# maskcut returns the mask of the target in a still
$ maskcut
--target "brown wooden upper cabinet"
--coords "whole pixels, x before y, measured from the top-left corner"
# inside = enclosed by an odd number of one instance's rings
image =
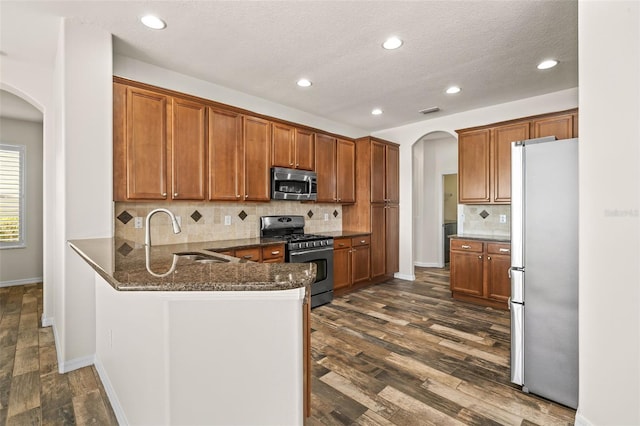
[[[558,139],[563,139],[577,137],[577,109],[558,113],[546,114],[541,116],[531,117],[469,129],[458,130],[458,182],[459,204],[509,204],[511,200],[511,142],[547,136],[554,136]]]
[[[269,121],[255,117],[247,116],[243,116],[244,185],[244,200],[249,201],[270,201],[270,140]]]
[[[114,201],[133,200],[165,200],[169,199],[204,200],[206,191],[206,147],[205,128],[206,112],[205,105],[114,82]]]
[[[371,203],[379,203],[399,203],[399,146],[371,140]]]
[[[349,140],[336,138],[328,135],[317,133],[315,140],[315,168],[317,175],[317,201],[320,202],[343,203],[342,204],[355,202],[355,143]]]
[[[313,170],[314,166],[314,133],[311,131],[273,122],[271,125],[271,156],[271,166],[309,170]]]

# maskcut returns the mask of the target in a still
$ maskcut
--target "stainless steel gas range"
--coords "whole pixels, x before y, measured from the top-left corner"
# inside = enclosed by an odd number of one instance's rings
[[[264,238],[273,238],[285,241],[285,261],[291,263],[315,263],[317,268],[316,280],[311,287],[311,308],[332,302],[333,296],[333,238],[325,236],[304,233],[304,216],[261,216],[260,236]]]

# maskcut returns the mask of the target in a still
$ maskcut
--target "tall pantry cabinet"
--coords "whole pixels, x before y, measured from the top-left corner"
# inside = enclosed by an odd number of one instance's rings
[[[392,275],[399,270],[399,145],[372,137],[356,139],[356,200],[354,204],[343,206],[343,230],[371,232],[371,278],[373,282]]]

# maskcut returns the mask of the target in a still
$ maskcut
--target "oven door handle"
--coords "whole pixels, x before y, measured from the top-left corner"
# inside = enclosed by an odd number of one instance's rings
[[[317,254],[330,251],[333,252],[333,247],[327,247],[325,248],[317,249],[301,251],[294,252],[290,252],[290,258],[293,259],[294,257],[306,255],[311,254]]]

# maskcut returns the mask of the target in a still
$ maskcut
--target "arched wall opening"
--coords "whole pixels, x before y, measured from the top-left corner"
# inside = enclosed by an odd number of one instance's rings
[[[443,226],[446,220],[450,220],[449,215],[454,214],[454,221],[457,217],[457,212],[445,215],[445,200],[448,207],[451,200],[445,199],[444,175],[457,175],[458,163],[458,146],[456,136],[446,131],[432,131],[417,139],[412,146],[412,193],[413,255],[413,266],[434,267],[443,267],[445,263],[445,234]],[[455,203],[457,207],[457,192]]]

